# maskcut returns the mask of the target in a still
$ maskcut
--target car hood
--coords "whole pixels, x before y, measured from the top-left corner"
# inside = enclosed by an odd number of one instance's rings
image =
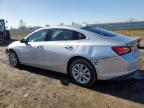
[[[10,49],[8,48],[17,47],[20,43],[20,41],[14,41],[16,42],[11,42],[13,43],[9,44],[7,48]]]

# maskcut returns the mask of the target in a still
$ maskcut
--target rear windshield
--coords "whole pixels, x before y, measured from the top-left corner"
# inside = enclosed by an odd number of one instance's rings
[[[109,37],[113,37],[118,35],[118,34],[107,30],[100,28],[98,28],[94,27],[96,28],[92,27],[86,27],[82,28],[82,29],[92,32],[105,36]]]

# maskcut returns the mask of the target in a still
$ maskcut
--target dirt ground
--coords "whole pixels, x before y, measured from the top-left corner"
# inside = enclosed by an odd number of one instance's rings
[[[144,108],[144,64],[143,66],[144,60],[144,50],[141,50],[142,56],[142,66],[140,72],[135,75],[128,80],[120,81],[97,81],[93,87],[89,88],[81,87],[75,84],[68,76],[54,72],[49,71],[30,67],[26,66],[22,66],[22,67],[18,69],[14,68],[11,67],[8,62],[8,59],[4,52],[6,47],[10,42],[6,41],[0,41],[0,108]],[[20,39],[23,37],[21,36],[13,37],[13,40]]]
[[[132,36],[143,37],[144,35],[144,29],[136,29],[134,30],[114,30],[112,31],[116,32],[130,36]]]

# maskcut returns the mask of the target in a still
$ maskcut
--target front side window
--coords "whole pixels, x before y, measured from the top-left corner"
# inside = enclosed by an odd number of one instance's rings
[[[45,30],[41,30],[39,31],[34,33],[27,38],[27,41],[30,42],[36,42],[45,41],[46,36],[48,32],[48,29],[43,29]]]
[[[53,29],[51,33],[50,41],[58,41],[67,40],[71,40],[72,36],[72,31],[64,29]]]

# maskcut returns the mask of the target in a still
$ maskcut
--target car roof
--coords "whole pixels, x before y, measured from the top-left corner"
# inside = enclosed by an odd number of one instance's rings
[[[65,29],[76,30],[80,30],[82,28],[79,26],[52,26],[48,27],[44,27],[39,29],[40,30],[41,29],[45,29],[58,28]]]
[[[86,26],[76,25],[77,26],[69,25],[65,25],[63,26],[59,25],[61,26],[56,26],[44,27],[36,30],[27,36],[27,37],[33,33],[36,32],[40,30],[47,29],[51,29],[55,28],[64,29],[73,30],[79,32],[83,34],[88,38],[86,39],[94,39],[95,37],[96,36],[92,36],[96,34],[94,33],[83,29],[81,28],[88,27],[90,26]]]
[[[63,29],[73,30],[84,34],[87,38],[87,40],[90,40],[95,42],[95,40],[100,41],[105,40],[106,43],[106,41],[113,42],[118,42],[116,43],[121,42],[126,42],[132,39],[123,35],[119,35],[115,37],[108,37],[92,32],[91,32],[87,30],[86,30],[82,28],[89,27],[91,26],[84,26],[86,27],[80,26],[49,26],[51,27],[47,27],[41,28],[33,32],[26,37],[26,38],[33,33],[39,31],[39,30],[48,29],[56,28]],[[119,41],[120,40],[122,41]]]

